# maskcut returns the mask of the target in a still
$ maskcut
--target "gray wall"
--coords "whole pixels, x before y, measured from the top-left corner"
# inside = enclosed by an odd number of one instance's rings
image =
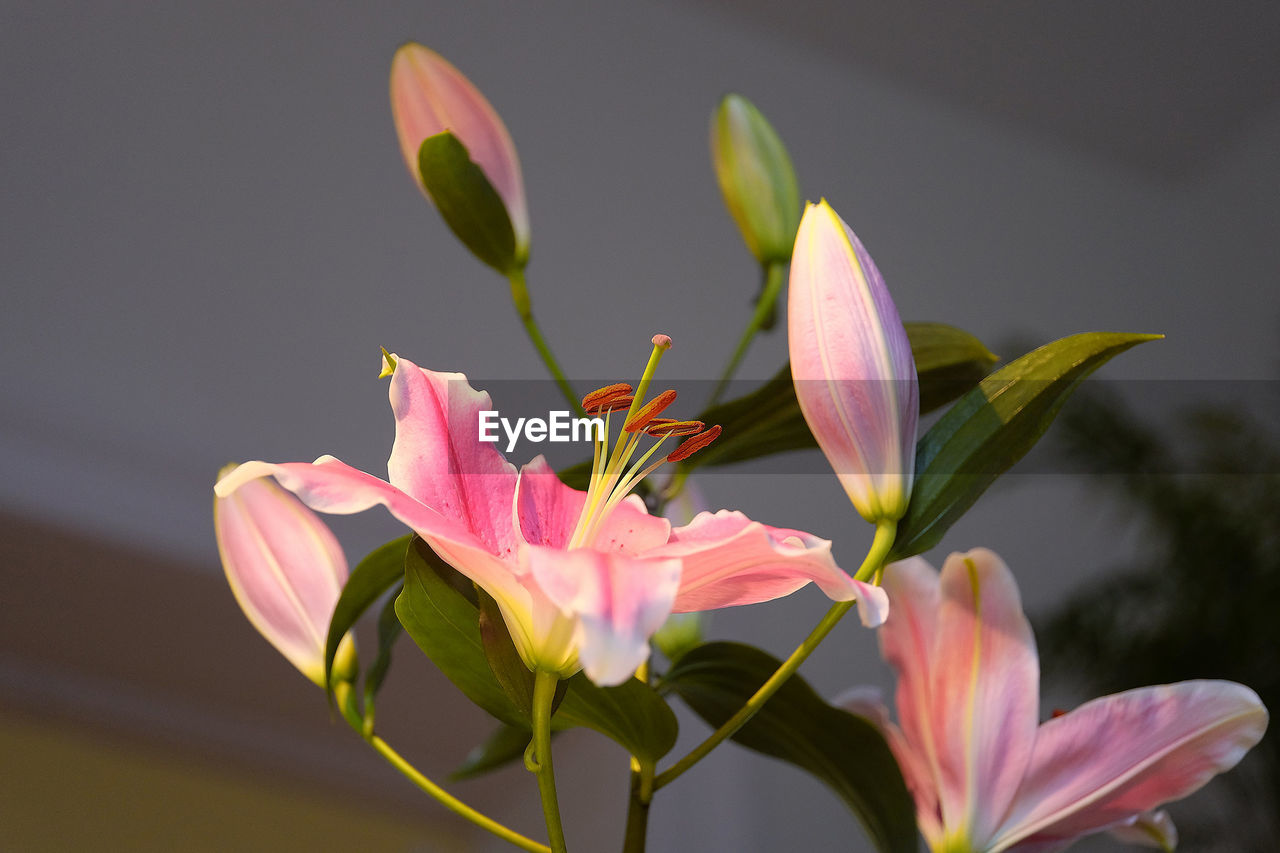
[[[414,38],[439,50],[471,77],[504,116],[521,154],[533,217],[533,304],[569,372],[602,380],[636,373],[657,330],[677,341],[663,368],[674,378],[713,378],[747,318],[757,274],[721,204],[707,160],[707,115],[720,95],[733,89],[751,97],[779,128],[795,159],[805,196],[830,200],[872,251],[906,319],[952,321],[994,344],[1017,332],[1042,341],[1089,329],[1166,332],[1168,339],[1123,356],[1107,375],[1167,379],[1262,379],[1274,375],[1280,193],[1280,115],[1273,108],[1209,163],[1177,179],[1162,178],[936,96],[697,3],[600,6],[560,4],[188,4],[0,4],[0,354],[0,507],[218,569],[209,516],[212,476],[228,459],[306,460],[327,452],[376,473],[386,462],[392,425],[375,368],[380,344],[428,366],[502,380],[543,377],[499,280],[457,245],[405,175],[387,110],[386,69],[396,44]],[[797,773],[726,748],[654,806],[654,850],[774,850],[789,841],[859,850],[860,832],[828,793]],[[995,491],[951,533],[938,555],[983,544],[1001,552],[1019,574],[1029,603],[1040,606],[1133,544],[1070,476],[1023,477]],[[731,474],[702,481],[710,502],[833,538],[846,566],[857,564],[870,536],[830,477]],[[559,770],[581,799],[566,804],[581,849],[610,848],[624,784],[616,751],[594,772],[583,746]],[[825,608],[811,591],[792,600],[715,615],[712,631],[786,653]],[[823,692],[887,679],[870,635],[849,622],[804,670]],[[353,558],[397,529],[380,518],[339,523]],[[754,346],[740,375],[764,378],[785,358],[785,337],[774,334]]]

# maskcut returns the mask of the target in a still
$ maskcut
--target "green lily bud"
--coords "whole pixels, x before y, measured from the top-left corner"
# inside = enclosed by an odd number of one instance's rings
[[[742,96],[730,93],[724,97],[713,114],[711,124],[711,151],[713,164],[725,203],[743,235],[748,248],[762,265],[787,262],[790,258],[802,212],[797,182],[789,155],[774,129],[755,106]]]

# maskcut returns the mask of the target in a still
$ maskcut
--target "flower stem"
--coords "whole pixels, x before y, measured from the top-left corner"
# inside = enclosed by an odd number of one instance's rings
[[[529,337],[547,368],[567,400],[579,417],[585,416],[579,397],[568,381],[544,338],[532,313],[531,301],[523,268],[517,268],[508,273],[513,302]]]
[[[552,758],[550,725],[551,709],[559,679],[556,673],[539,669],[535,675],[532,715],[533,733],[533,769],[536,775],[544,816],[553,853],[566,853],[566,846],[559,810]]]
[[[655,777],[652,788],[656,791],[672,782],[713,750],[718,745],[739,731],[798,669],[855,603],[851,600],[835,603],[811,633],[734,715],[700,744],[673,765]],[[896,532],[896,521],[878,523],[872,545],[854,579],[864,580],[875,575],[891,548]]]
[[[784,281],[784,267],[782,263],[774,261],[766,264],[763,269],[765,280],[761,295],[757,302],[752,316],[733,354],[707,404],[708,408],[715,405],[721,398],[751,342],[773,310]]]
[[[380,737],[370,731],[366,733],[363,719],[354,701],[355,697],[350,682],[342,681],[334,686],[335,697],[347,722],[370,746],[414,784],[449,810],[517,847],[532,853],[552,853],[549,847],[526,837],[482,814],[446,792],[414,767],[394,750]]]
[[[628,853],[645,853],[648,819],[653,790],[654,764],[633,759],[627,817],[623,852]]]

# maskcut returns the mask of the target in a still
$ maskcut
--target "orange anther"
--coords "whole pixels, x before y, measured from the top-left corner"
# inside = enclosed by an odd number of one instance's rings
[[[634,432],[642,430],[648,425],[650,421],[664,410],[676,399],[677,393],[673,390],[667,390],[658,395],[638,410],[624,425],[623,429],[627,432]]]
[[[626,394],[609,398],[600,403],[595,404],[595,408],[587,411],[598,414],[629,409],[634,399],[632,395]]]
[[[687,439],[683,442],[670,454],[665,458],[670,462],[682,461],[712,443],[721,433],[720,425],[714,425],[705,431]]]
[[[703,430],[705,425],[702,421],[694,420],[679,420],[668,418],[653,418],[645,428],[645,432],[652,436],[686,436],[695,434]]]
[[[587,394],[582,400],[582,405],[584,409],[589,411],[595,409],[604,402],[623,395],[630,395],[633,390],[632,386],[624,383],[615,383],[598,389]]]

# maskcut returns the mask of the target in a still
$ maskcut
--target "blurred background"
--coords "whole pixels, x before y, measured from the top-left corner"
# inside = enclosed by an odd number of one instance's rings
[[[411,38],[440,51],[474,81],[504,117],[521,155],[533,223],[530,287],[541,326],[571,376],[625,380],[640,369],[655,331],[676,339],[662,369],[677,379],[714,379],[748,319],[759,273],[723,207],[708,160],[710,110],[730,90],[752,98],[785,139],[807,198],[826,197],[864,240],[907,320],[942,320],[974,332],[1003,357],[1077,331],[1165,332],[1102,370],[1129,413],[1118,423],[1082,402],[1076,423],[983,498],[931,556],[987,545],[1012,565],[1043,636],[1047,709],[1151,680],[1220,675],[1275,691],[1275,605],[1277,275],[1280,262],[1280,5],[1121,2],[943,4],[672,0],[641,5],[466,3],[0,3],[0,758],[0,819],[6,850],[360,849],[485,851],[506,849],[423,798],[327,713],[323,696],[252,632],[222,579],[211,528],[212,480],[228,460],[308,460],[329,452],[364,470],[382,471],[393,432],[384,383],[376,379],[379,346],[482,382],[544,378],[499,279],[457,243],[405,173],[389,115],[386,77],[393,49]],[[654,802],[651,850],[871,849],[837,798],[800,772],[727,746]],[[405,641],[378,708],[388,739],[429,773],[443,778],[492,727]],[[792,473],[744,467],[697,477],[710,503],[832,538],[845,565],[859,562],[871,532],[812,459]],[[618,848],[628,778],[622,750],[585,730],[557,740],[561,799],[575,850]],[[1263,850],[1275,834],[1226,834],[1276,814],[1273,734],[1250,767],[1175,810],[1190,849]],[[787,654],[826,609],[812,589],[780,602],[715,613],[708,633]],[[847,620],[802,671],[827,696],[857,684],[892,685],[870,634]],[[528,833],[541,834],[535,787],[519,767],[455,786],[460,796]],[[385,515],[334,521],[352,561],[400,531]],[[738,376],[763,380],[786,359],[784,334],[759,337]],[[706,728],[683,714],[682,744],[697,742]]]

